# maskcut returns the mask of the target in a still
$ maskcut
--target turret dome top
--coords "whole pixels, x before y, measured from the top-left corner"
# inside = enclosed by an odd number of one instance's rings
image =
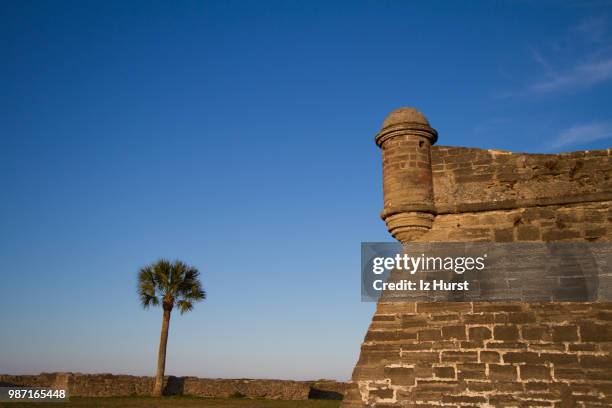
[[[404,107],[395,110],[386,117],[383,123],[382,128],[376,136],[375,140],[377,145],[381,148],[385,141],[398,136],[409,135],[427,138],[432,145],[437,141],[438,136],[436,130],[431,127],[428,120],[421,112],[414,108]]]
[[[384,128],[390,126],[396,125],[402,123],[416,123],[429,126],[429,123],[427,119],[421,112],[414,108],[406,107],[402,107],[391,112],[385,119],[382,126]]]

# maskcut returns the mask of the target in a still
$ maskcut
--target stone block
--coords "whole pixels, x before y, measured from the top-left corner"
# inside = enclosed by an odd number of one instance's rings
[[[478,326],[476,327],[470,327],[469,330],[469,339],[472,340],[483,340],[490,339],[492,336],[491,330],[487,327],[483,326]]]
[[[532,365],[528,364],[519,366],[520,374],[520,378],[523,380],[551,380],[550,368],[546,366],[542,365]]]
[[[474,363],[478,361],[478,352],[474,351],[441,351],[441,361],[444,362],[474,362]]]
[[[488,351],[483,350],[479,351],[479,361],[482,363],[496,363],[500,362],[501,358],[499,352],[495,351]]]
[[[440,362],[440,356],[438,352],[414,352],[410,351],[408,352],[402,351],[401,356],[401,361],[405,363],[411,364],[422,363],[436,363]]]
[[[435,376],[435,377],[449,379],[453,379],[456,377],[455,368],[451,366],[439,366],[433,368],[433,372]]]
[[[558,342],[572,342],[578,340],[578,334],[576,326],[553,326],[552,329],[552,337],[553,341]]]
[[[486,371],[487,365],[483,363],[462,363],[457,365],[457,376],[459,380],[483,380],[487,378]]]
[[[384,370],[386,375],[390,380],[392,385],[405,386],[411,386],[415,384],[415,372],[414,368],[410,367],[386,367]]]
[[[604,324],[589,322],[583,322],[579,324],[580,328],[580,334],[582,342],[612,342],[612,324]]]
[[[493,336],[495,340],[510,341],[515,341],[519,339],[518,327],[514,325],[506,325],[502,326],[495,326],[493,332]]]
[[[453,339],[462,340],[466,339],[466,330],[465,326],[461,325],[456,325],[454,326],[446,326],[442,327],[442,337],[445,339]]]
[[[424,330],[418,331],[417,335],[417,339],[420,341],[432,341],[439,340],[442,338],[441,331],[438,329],[427,329],[429,330]]]
[[[521,337],[526,340],[547,341],[551,340],[550,332],[548,327],[544,326],[539,326],[527,325],[521,327]]]
[[[517,367],[513,365],[490,364],[488,365],[489,371],[489,378],[493,381],[515,381],[517,378]]]

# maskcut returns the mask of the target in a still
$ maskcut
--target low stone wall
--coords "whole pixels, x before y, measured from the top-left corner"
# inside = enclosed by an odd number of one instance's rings
[[[224,379],[204,379],[193,377],[175,377],[169,379],[167,390],[169,394],[180,395],[190,395],[204,397],[229,397],[233,395],[242,395],[246,397],[255,398],[279,399],[288,400],[307,400],[310,392],[310,387],[308,383],[295,381],[279,380],[239,379],[230,380]]]
[[[194,377],[176,377],[170,376],[165,379],[165,394],[172,395],[185,395],[203,397],[221,397],[242,396],[250,398],[260,398],[290,400],[304,400],[309,398],[322,399],[341,399],[347,383],[331,381],[302,381],[251,379],[206,379]],[[50,387],[68,389],[71,396],[102,397],[116,396],[149,395],[153,389],[154,377],[104,374],[58,373],[42,373],[38,375],[0,375],[0,386],[11,386]]]
[[[90,375],[77,373],[73,374],[68,374],[67,386],[70,395],[75,396],[100,397],[115,396],[144,395],[150,394],[153,388],[154,380],[152,377],[145,377],[125,375],[99,374]]]
[[[19,386],[53,388],[67,388],[67,379],[70,374],[68,373],[42,373],[37,375],[0,375],[0,387]]]

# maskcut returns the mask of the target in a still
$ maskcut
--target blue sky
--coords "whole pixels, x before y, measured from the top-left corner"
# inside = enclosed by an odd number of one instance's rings
[[[200,268],[209,297],[191,313],[171,319],[167,373],[210,377],[349,378],[374,307],[359,300],[359,242],[391,240],[378,216],[382,206],[380,153],[372,140],[386,114],[399,106],[417,106],[440,133],[439,144],[538,152],[555,152],[609,147],[612,133],[612,6],[608,1],[372,2],[221,1],[217,2],[25,2],[0,3],[0,264],[2,268],[0,290],[0,372],[78,371],[153,374],[162,312],[141,310],[136,293],[137,268],[160,257],[179,258]]]

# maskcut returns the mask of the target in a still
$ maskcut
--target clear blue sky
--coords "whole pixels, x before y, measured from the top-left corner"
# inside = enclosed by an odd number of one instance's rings
[[[0,3],[0,372],[78,371],[153,374],[161,320],[160,310],[142,311],[135,292],[137,268],[160,257],[179,258],[200,268],[209,297],[190,314],[172,317],[168,354],[168,374],[214,377],[349,378],[374,307],[359,301],[359,242],[391,240],[378,216],[382,203],[380,153],[372,140],[386,114],[399,106],[417,106],[440,133],[440,144],[539,152],[608,148],[612,129],[612,6],[606,1],[568,2],[539,1],[451,2],[360,1],[354,2],[241,1],[198,2],[7,2]]]

